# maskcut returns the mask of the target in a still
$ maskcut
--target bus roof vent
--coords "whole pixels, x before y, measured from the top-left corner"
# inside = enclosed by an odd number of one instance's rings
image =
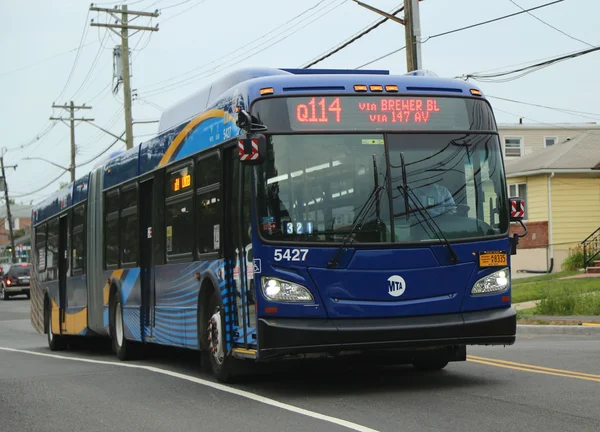
[[[283,71],[297,75],[353,75],[388,75],[390,74],[389,70],[369,70],[347,69],[310,69],[298,68],[284,69],[282,68]]]
[[[436,77],[440,77],[434,72],[429,70],[422,69],[409,72],[403,75],[415,76],[419,76]]]

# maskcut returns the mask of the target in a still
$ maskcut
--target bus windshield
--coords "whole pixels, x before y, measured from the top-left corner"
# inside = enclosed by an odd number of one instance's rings
[[[442,133],[396,132],[378,134],[358,133],[270,135],[267,160],[257,168],[257,216],[261,235],[269,241],[340,243],[351,230],[352,226],[377,185],[384,188],[377,201],[371,206],[356,233],[355,243],[413,243],[438,241],[439,233],[429,227],[425,219],[433,218],[445,236],[451,241],[474,239],[505,234],[508,228],[507,198],[500,144],[495,133]],[[406,200],[403,194],[403,171],[411,198]],[[401,152],[404,157],[404,168],[401,162]]]

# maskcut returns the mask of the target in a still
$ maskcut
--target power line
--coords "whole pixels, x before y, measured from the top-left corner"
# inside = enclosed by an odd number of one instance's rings
[[[176,14],[166,18],[160,22],[162,24],[176,17],[181,15],[198,6],[206,1],[207,0],[200,0],[199,2],[181,11]],[[188,2],[186,1],[182,2],[178,4],[180,5]],[[161,12],[164,9],[168,9],[166,8],[161,8]]]
[[[220,61],[236,53],[245,48],[254,44],[260,40],[270,35],[274,32],[278,30],[299,18],[305,14],[316,8],[327,0],[320,0],[319,2],[293,17],[284,23],[255,39],[250,41],[244,45],[239,47],[232,51],[210,62],[192,69],[182,74],[165,79],[149,85],[145,90],[149,92],[153,91],[159,88],[164,83],[168,83],[178,78],[182,78],[192,73],[207,67]]]
[[[306,65],[302,67],[306,69],[326,59],[331,56],[340,51],[357,40],[363,37],[380,26],[381,25],[390,19],[386,17],[373,23],[372,25],[360,32],[356,34],[346,41],[337,46],[332,48],[326,52],[316,59],[311,61]],[[405,9],[403,6],[390,13],[391,15],[395,15]]]
[[[86,16],[84,28],[82,33],[78,50],[76,56],[66,83],[61,92],[54,100],[58,100],[62,97],[66,90],[69,84],[74,72],[77,65],[83,44],[87,35],[88,29],[87,22],[89,15],[89,9]]]
[[[45,189],[50,186],[64,175],[65,175],[66,171],[64,171],[58,176],[43,186],[36,190],[21,194],[17,194],[17,195],[13,194],[11,195],[13,199],[16,198],[20,198],[32,195],[37,193]]]
[[[231,59],[209,70],[179,81],[166,85],[162,87],[144,92],[139,92],[145,97],[153,96],[188,85],[192,82],[202,78],[207,78],[220,72],[228,68],[236,65],[260,53],[292,36],[299,31],[304,29],[309,25],[343,5],[349,0],[343,0],[336,4],[334,2],[317,12],[308,16],[303,20],[295,24],[292,29],[320,12],[326,11],[313,19],[302,27],[298,28],[282,37],[281,36],[285,31],[275,35],[261,44],[253,48],[255,51],[244,57]],[[273,40],[274,42],[267,46],[260,47]],[[324,10],[328,7],[334,5],[330,10]],[[226,64],[232,61],[234,63]]]
[[[407,47],[405,46],[404,46],[379,57],[361,65],[357,67],[356,68],[356,69],[360,69],[371,64],[388,57],[392,55],[405,49]]]
[[[569,34],[554,26],[543,20],[532,13],[530,12],[526,12],[532,17],[558,32],[572,39],[582,43],[589,46],[589,47],[593,47],[594,46],[590,44]],[[518,4],[513,0],[508,0],[520,9],[525,11],[525,9]]]
[[[585,118],[596,119],[600,118],[600,114],[588,112],[572,110],[563,108],[559,108],[538,104],[532,103],[511,99],[490,95],[486,95],[487,98],[501,100],[518,104],[526,105],[536,107],[552,110],[564,113],[573,115],[577,115]],[[591,116],[598,116],[596,117],[589,117]]]
[[[491,82],[496,83],[512,81],[531,73],[565,60],[574,58],[585,55],[600,50],[600,46],[562,56],[546,61],[521,68],[513,70],[502,72],[487,74],[468,74],[464,76],[465,80],[471,78],[478,81],[485,82]],[[501,78],[515,74],[520,74],[516,76],[507,78]],[[494,78],[499,78],[501,79],[494,80]]]
[[[86,165],[94,161],[100,157],[113,147],[116,143],[120,141],[120,139],[116,139],[114,142],[107,147],[100,153],[91,159],[87,161],[81,163],[77,166],[80,167]],[[120,136],[121,139],[125,133],[124,131]]]
[[[70,50],[55,54],[51,56],[41,59],[38,61],[22,67],[8,71],[0,72],[0,77],[25,70],[36,66],[47,61],[52,60],[61,56],[67,55],[80,49],[81,47],[77,47]],[[97,43],[96,40],[88,43],[81,46],[83,48]]]
[[[432,39],[458,32],[474,28],[480,26],[492,23],[526,13],[535,10],[547,7],[565,1],[563,0],[555,0],[555,1],[534,7],[529,9],[514,13],[495,18],[470,25],[447,31],[433,35],[427,38],[421,43],[423,44],[427,42]],[[397,49],[386,54],[359,67],[363,67],[376,61],[383,59],[392,55],[406,48],[404,46],[403,48]]]
[[[184,0],[184,1],[171,5],[163,7],[160,8],[161,11],[175,7],[188,3],[193,0]],[[157,2],[155,3],[153,3],[153,5],[155,4],[159,2]],[[152,5],[151,5],[147,7],[151,7]]]

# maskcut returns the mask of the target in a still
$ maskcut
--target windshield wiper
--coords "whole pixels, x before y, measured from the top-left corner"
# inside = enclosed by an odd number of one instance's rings
[[[379,202],[379,197],[381,192],[384,188],[382,186],[376,185],[373,190],[369,196],[362,209],[352,226],[350,231],[344,238],[341,245],[339,246],[334,255],[329,261],[326,268],[331,268],[335,267],[339,264],[338,257],[339,255],[351,238],[354,240],[356,231],[359,226],[361,226],[362,222],[370,211],[374,204]]]
[[[397,187],[398,189],[404,196],[407,219],[409,218],[409,209],[408,200],[411,200],[419,213],[432,231],[437,231],[436,235],[438,235],[438,240],[442,239],[447,247],[450,255],[450,261],[455,265],[458,261],[458,257],[453,247],[425,206],[420,201],[412,189],[408,186],[406,172],[406,168],[403,153],[400,153],[402,174],[402,185]]]

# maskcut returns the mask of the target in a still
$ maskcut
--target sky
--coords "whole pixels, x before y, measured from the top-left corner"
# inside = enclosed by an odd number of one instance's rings
[[[89,26],[92,19],[97,23],[115,22],[107,13],[89,11],[89,0],[0,0],[2,59],[0,63],[0,127],[5,164],[18,166],[7,170],[9,193],[19,203],[39,202],[69,180],[69,173],[46,161],[68,168],[70,161],[70,130],[65,124],[48,120],[52,116],[67,116],[69,112],[51,107],[72,102],[93,107],[77,112],[118,136],[125,132],[122,87],[113,94],[113,49],[121,40],[108,29]],[[162,111],[226,73],[241,67],[301,67],[381,18],[351,0],[133,0],[126,4],[131,11],[159,11],[159,18],[139,17],[135,25],[160,27],[158,32],[139,32],[130,36],[134,121],[158,121]],[[458,77],[476,72],[505,70],[600,45],[598,26],[600,0],[564,0],[531,13],[513,17],[428,40],[430,36],[500,17],[554,1],[550,0],[422,0],[420,4],[422,67],[444,77]],[[490,98],[499,123],[517,123],[522,116],[524,123],[567,123],[600,122],[599,84],[600,51],[565,61],[506,82],[474,82],[487,95],[588,113],[578,115]],[[404,46],[404,26],[390,21],[314,67],[352,69]],[[121,141],[112,146],[114,138],[85,122],[75,128],[77,151],[77,178],[92,169],[102,157],[126,147]],[[366,68],[385,69],[396,75],[406,73],[406,53],[401,51],[373,63]],[[134,146],[149,139],[157,133],[158,123],[134,124]],[[403,0],[363,0],[374,7],[388,12],[402,6]],[[110,8],[122,2],[97,2],[97,6]]]

